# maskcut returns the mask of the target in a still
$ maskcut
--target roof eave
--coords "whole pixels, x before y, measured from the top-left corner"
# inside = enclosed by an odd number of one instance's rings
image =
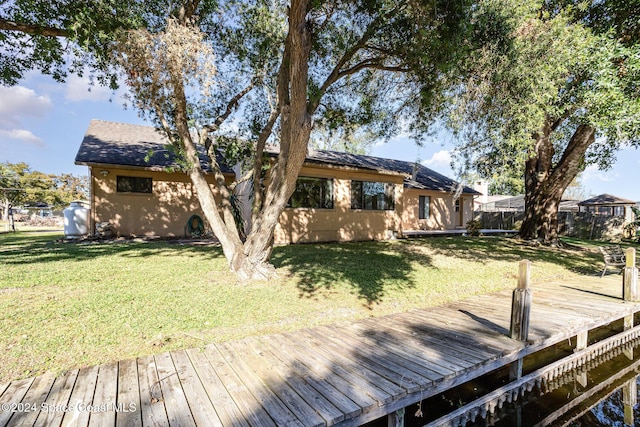
[[[125,165],[119,164],[99,163],[93,162],[75,161],[74,164],[79,166],[96,167],[118,169],[131,170],[146,171],[153,172],[176,173],[185,173],[187,172],[179,171],[171,172],[167,171],[165,167],[155,166],[145,166]],[[235,173],[229,172],[221,172],[225,176],[234,176],[235,178]],[[203,170],[204,175],[213,175],[213,172],[208,172]]]

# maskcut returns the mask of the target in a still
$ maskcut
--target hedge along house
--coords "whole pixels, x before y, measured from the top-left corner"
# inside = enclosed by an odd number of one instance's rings
[[[374,157],[327,151],[315,151],[308,155],[299,176],[294,193],[282,214],[274,235],[275,244],[333,241],[380,240],[402,235],[409,230],[449,230],[463,227],[473,217],[473,198],[480,193],[419,164]],[[123,236],[135,235],[154,236],[184,236],[188,219],[194,214],[203,216],[193,187],[186,174],[178,171],[179,166],[163,135],[151,127],[92,120],[76,157],[76,164],[89,166],[91,188],[91,231],[100,222],[110,222],[114,233]],[[236,176],[232,168],[222,166],[227,182],[232,182]],[[208,161],[203,152],[201,159],[204,170],[208,171]],[[244,194],[245,210],[247,210],[249,194]],[[223,159],[217,159],[220,165],[224,165]]]

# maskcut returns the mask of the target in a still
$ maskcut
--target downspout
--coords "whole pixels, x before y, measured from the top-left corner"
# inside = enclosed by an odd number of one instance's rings
[[[96,222],[95,217],[96,213],[95,204],[95,190],[94,188],[95,184],[95,180],[92,166],[88,166],[89,172],[90,184],[89,189],[90,211],[91,209],[89,228],[89,236],[93,236],[95,233],[95,224]]]

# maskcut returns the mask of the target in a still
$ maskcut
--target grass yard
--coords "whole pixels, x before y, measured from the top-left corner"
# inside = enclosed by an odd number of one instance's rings
[[[0,234],[0,383],[52,371],[57,374],[69,369],[176,349],[201,346],[209,342],[236,339],[250,335],[277,332],[436,305],[477,294],[515,287],[519,260],[525,258],[533,261],[533,281],[599,274],[603,265],[597,253],[521,246],[517,240],[495,237],[469,238],[459,237],[339,244],[301,245],[275,248],[272,259],[280,274],[275,281],[238,284],[226,268],[220,248],[166,242],[60,243],[61,233],[31,233]]]

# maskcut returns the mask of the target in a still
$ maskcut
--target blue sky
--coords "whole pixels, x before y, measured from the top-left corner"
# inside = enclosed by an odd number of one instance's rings
[[[121,93],[113,94],[103,87],[90,87],[88,78],[70,77],[66,83],[60,84],[47,77],[32,72],[16,86],[10,88],[0,87],[0,162],[26,162],[35,170],[47,173],[72,173],[76,175],[87,174],[87,167],[74,165],[74,159],[81,141],[91,119],[98,119],[146,125],[132,108],[124,109]],[[588,168],[581,176],[581,182],[587,196],[608,193],[640,202],[640,153],[637,149],[627,148],[617,153],[617,161],[610,171],[600,171],[593,167]],[[450,166],[451,136],[440,136],[430,140],[421,147],[406,138],[398,138],[389,142],[376,144],[370,154],[376,156],[411,161],[418,159],[428,167],[451,177],[456,178]]]

